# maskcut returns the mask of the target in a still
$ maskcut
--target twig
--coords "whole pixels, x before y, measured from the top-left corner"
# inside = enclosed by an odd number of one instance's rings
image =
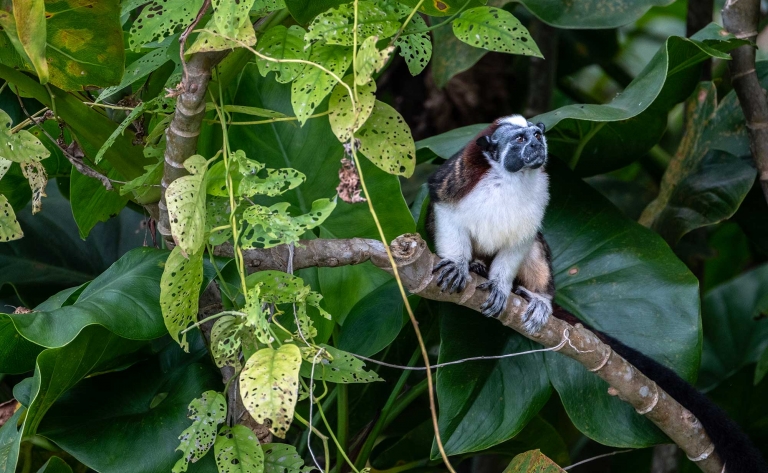
[[[515,353],[500,355],[483,356],[471,357],[447,362],[430,365],[429,369],[435,369],[447,366],[460,364],[472,361],[491,360],[508,358],[541,352],[554,351],[555,347],[538,349]],[[428,368],[424,366],[420,367],[408,366],[392,364],[384,362],[357,354],[349,353],[353,356],[363,360],[387,367],[403,370],[426,371]]]
[[[764,91],[759,82],[755,69],[755,46],[751,44],[736,48],[731,53],[732,60],[729,65],[731,76],[731,81],[739,99],[745,118],[750,137],[753,160],[758,170],[758,176],[766,201],[768,201],[768,102]],[[723,24],[728,31],[738,38],[753,42],[757,36],[757,29],[760,16],[760,0],[728,0],[722,10]]]
[[[563,468],[563,470],[568,470],[580,465],[602,458],[612,456],[618,454],[630,452],[633,450],[629,449],[626,449],[624,450],[620,450],[600,455],[589,458],[578,462]]]

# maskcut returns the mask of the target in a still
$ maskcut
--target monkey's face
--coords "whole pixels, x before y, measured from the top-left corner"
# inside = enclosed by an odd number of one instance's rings
[[[478,139],[477,143],[486,158],[503,165],[506,170],[513,173],[526,169],[536,169],[544,165],[547,160],[547,147],[544,135],[545,127],[541,122],[535,125],[523,120],[521,124],[516,120],[512,122],[502,121],[497,129],[489,136],[484,136]]]

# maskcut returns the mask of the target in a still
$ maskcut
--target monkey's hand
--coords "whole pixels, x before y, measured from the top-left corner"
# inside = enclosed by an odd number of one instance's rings
[[[507,299],[510,292],[499,287],[500,285],[495,280],[488,280],[488,281],[477,286],[477,289],[485,290],[489,291],[489,295],[485,302],[481,305],[481,309],[483,316],[496,318],[499,316],[506,306]]]
[[[523,323],[523,328],[529,333],[535,333],[539,331],[543,325],[547,322],[549,317],[553,312],[551,299],[548,295],[536,293],[529,290],[522,286],[517,286],[514,291],[518,295],[529,302],[525,312],[522,317]]]
[[[461,292],[466,286],[470,277],[468,264],[455,262],[449,259],[444,259],[437,264],[433,270],[433,274],[438,272],[437,284],[441,287],[441,291],[450,293]]]

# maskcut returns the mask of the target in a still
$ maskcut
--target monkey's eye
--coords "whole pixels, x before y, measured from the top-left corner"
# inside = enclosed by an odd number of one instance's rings
[[[541,134],[540,132],[536,132],[534,135],[535,138],[539,140],[541,140],[542,135]]]
[[[522,136],[518,136],[516,140],[519,143],[523,143],[525,142],[525,138]]]

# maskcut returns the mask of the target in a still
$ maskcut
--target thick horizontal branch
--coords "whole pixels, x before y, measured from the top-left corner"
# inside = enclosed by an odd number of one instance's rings
[[[701,423],[686,409],[642,373],[600,340],[594,333],[579,324],[573,326],[553,316],[538,333],[531,335],[523,330],[521,317],[525,310],[526,301],[511,293],[507,308],[498,319],[502,324],[543,345],[576,360],[609,384],[608,394],[616,395],[654,423],[678,445],[705,473],[722,473],[723,465]],[[443,293],[437,285],[431,271],[440,258],[429,251],[425,242],[416,234],[405,234],[392,241],[391,250],[404,286],[412,293],[428,299],[456,303],[478,311],[487,294],[474,288],[485,280],[475,274],[465,290],[459,294]],[[314,266],[333,267],[370,261],[387,272],[393,272],[383,245],[380,241],[364,239],[332,240],[317,239],[299,242],[294,251],[294,269]],[[248,250],[243,253],[250,272],[273,269],[286,270],[288,259],[288,248],[284,245],[275,248]],[[232,257],[232,246],[219,247],[218,255]]]

